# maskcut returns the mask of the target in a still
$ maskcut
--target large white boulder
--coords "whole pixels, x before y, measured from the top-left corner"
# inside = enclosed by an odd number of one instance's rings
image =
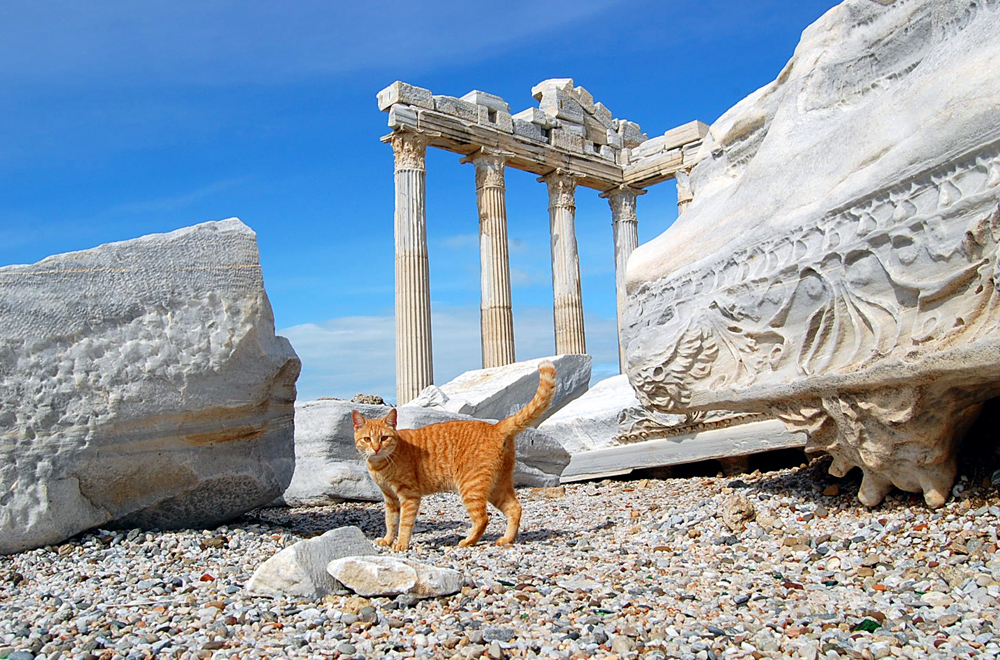
[[[955,448],[982,401],[1000,394],[1000,268],[997,257],[1000,234],[1000,74],[1000,11],[996,5],[959,0],[845,1],[808,28],[789,63],[774,81],[737,104],[711,127],[690,179],[695,200],[666,232],[633,252],[627,270],[628,301],[623,327],[628,374],[644,405],[668,414],[721,409],[770,413],[809,436],[808,449],[833,454],[832,473],[840,475],[857,465],[865,472],[859,500],[873,506],[894,486],[923,494],[932,507],[943,503],[956,473]]]
[[[355,446],[351,410],[357,410],[367,417],[384,417],[391,407],[356,403],[332,399],[296,403],[295,408],[295,469],[290,483],[279,502],[292,506],[312,506],[330,504],[345,500],[381,501],[381,493],[368,474],[365,464]],[[526,486],[549,486],[557,484],[562,470],[569,461],[569,455],[554,437],[530,427],[518,435],[516,442],[517,463],[515,469],[515,484]],[[465,415],[415,406],[404,405],[398,408],[398,427],[403,428],[418,428],[434,423],[458,419],[472,419]]]
[[[287,486],[293,469],[293,405],[300,362],[286,339],[275,336],[273,317],[264,288],[254,232],[235,218],[47,258],[35,264],[0,267],[0,552],[7,553],[58,542],[94,526],[171,528],[214,525],[273,500]]]
[[[584,354],[568,354],[522,361],[498,367],[467,371],[444,385],[428,387],[415,399],[402,407],[425,407],[452,412],[481,419],[498,420],[510,416],[522,407],[533,397],[538,386],[538,366],[545,360],[554,364],[557,374],[557,386],[553,401],[549,408],[539,419],[536,426],[588,390],[591,373],[592,357]]]

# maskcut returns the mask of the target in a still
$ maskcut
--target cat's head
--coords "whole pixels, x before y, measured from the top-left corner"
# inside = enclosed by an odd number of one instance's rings
[[[398,440],[398,435],[396,431],[397,413],[396,409],[391,409],[385,417],[367,419],[359,412],[353,409],[352,414],[356,447],[360,453],[368,459],[379,459],[387,457],[395,450]]]

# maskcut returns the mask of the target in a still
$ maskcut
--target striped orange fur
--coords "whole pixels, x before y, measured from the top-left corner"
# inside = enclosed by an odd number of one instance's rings
[[[475,545],[485,530],[488,522],[487,501],[502,512],[506,519],[506,530],[496,545],[512,544],[518,533],[522,509],[517,499],[513,481],[515,462],[515,437],[545,412],[551,403],[556,389],[556,369],[547,361],[539,365],[539,386],[532,400],[515,414],[494,424],[475,420],[458,420],[429,425],[419,429],[396,429],[397,414],[394,408],[383,418],[366,419],[357,411],[352,411],[356,446],[366,458],[369,472],[384,495],[386,532],[376,543],[397,550],[407,550],[422,496],[453,489],[459,493],[472,521],[471,529],[459,546]]]

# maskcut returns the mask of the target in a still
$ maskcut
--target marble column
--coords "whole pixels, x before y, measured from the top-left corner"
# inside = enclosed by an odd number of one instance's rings
[[[485,148],[461,161],[474,163],[475,169],[480,240],[481,272],[481,325],[482,367],[486,368],[510,364],[515,361],[514,337],[513,326],[505,196],[505,156],[501,153]]]
[[[693,200],[693,193],[690,186],[690,170],[678,170],[675,175],[675,180],[678,198],[678,215],[682,214]]]
[[[433,371],[428,257],[426,233],[426,186],[425,157],[427,138],[421,135],[397,131],[390,138],[395,158],[395,222],[396,356],[397,406],[412,400],[423,388],[433,383]]]
[[[575,178],[557,169],[552,173],[540,178],[548,185],[554,305],[555,347],[556,354],[586,354],[585,334],[578,250],[574,227],[575,213]]]
[[[645,194],[645,190],[622,185],[599,195],[608,199],[612,214],[612,221],[615,267],[620,371],[625,374],[625,351],[621,339],[622,321],[626,296],[625,285],[625,271],[628,257],[638,244],[636,200],[638,195]]]

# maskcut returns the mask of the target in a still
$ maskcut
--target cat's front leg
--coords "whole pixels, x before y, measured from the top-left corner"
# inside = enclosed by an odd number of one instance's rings
[[[394,493],[383,490],[385,509],[385,520],[386,532],[384,536],[376,540],[375,544],[382,547],[387,547],[391,545],[395,539],[400,518],[400,502]]]
[[[408,493],[399,493],[401,511],[400,516],[399,532],[399,536],[396,542],[392,547],[395,551],[404,551],[408,549],[410,539],[421,499],[419,495]]]

